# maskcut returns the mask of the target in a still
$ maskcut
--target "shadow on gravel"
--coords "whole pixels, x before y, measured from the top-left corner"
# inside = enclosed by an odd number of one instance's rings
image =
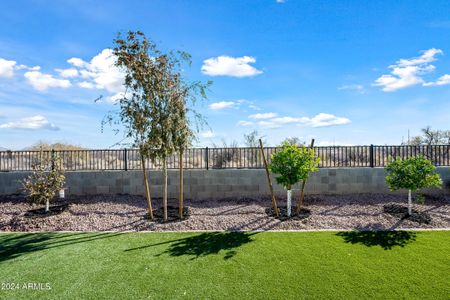
[[[342,237],[346,243],[357,244],[362,244],[368,247],[376,246],[380,246],[385,250],[390,250],[395,247],[404,247],[410,243],[416,241],[416,233],[407,231],[347,231],[343,232],[339,232],[335,235]]]
[[[228,260],[238,253],[236,249],[245,244],[252,242],[254,240],[250,237],[258,232],[207,232],[196,235],[180,239],[133,248],[124,251],[134,251],[165,244],[169,244],[168,249],[155,256],[159,256],[165,254],[176,257],[183,256],[192,256],[191,260],[210,255],[216,255],[225,250],[224,260]]]
[[[94,234],[82,233],[55,233],[49,232],[47,233],[38,233],[16,234],[0,234],[0,263],[6,261],[17,258],[23,255],[43,250],[76,244],[94,241],[100,239],[108,238],[122,234],[123,233],[98,233]]]

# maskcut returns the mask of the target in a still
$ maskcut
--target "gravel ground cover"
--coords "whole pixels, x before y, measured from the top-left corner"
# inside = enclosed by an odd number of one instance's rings
[[[146,199],[140,196],[120,195],[115,196],[105,195],[72,197],[56,201],[53,205],[63,205],[68,204],[68,208],[48,216],[34,215],[27,212],[36,207],[31,207],[22,196],[0,196],[0,231],[145,231],[228,230],[301,230],[334,229],[383,230],[418,228],[450,228],[450,195],[443,196],[427,196],[424,205],[414,204],[415,212],[431,217],[431,223],[420,223],[414,220],[404,219],[398,214],[389,213],[385,208],[394,205],[405,206],[407,198],[403,195],[393,194],[353,194],[351,195],[311,195],[306,197],[305,205],[311,212],[300,217],[287,220],[280,220],[270,215],[270,198],[251,198],[196,201],[187,199],[185,202],[189,215],[185,220],[165,223],[149,221],[145,218],[146,210]],[[171,199],[168,204],[177,210],[177,199]],[[161,199],[152,199],[157,209]],[[281,207],[284,201],[280,201]]]

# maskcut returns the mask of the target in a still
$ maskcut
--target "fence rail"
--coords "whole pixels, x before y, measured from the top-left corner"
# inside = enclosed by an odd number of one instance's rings
[[[63,160],[64,169],[69,171],[88,170],[134,170],[141,169],[141,162],[138,150],[134,149],[122,149],[120,150],[78,150],[48,151],[0,151],[0,171],[30,171],[33,165],[43,156],[49,157],[52,152]],[[429,159],[437,166],[450,166],[450,145],[390,146],[366,145],[368,146],[340,146],[314,147],[314,152],[321,160],[319,167],[323,168],[346,167],[384,167],[394,158],[406,158],[421,155]],[[187,169],[217,169],[250,168],[256,169],[264,167],[260,148],[206,148],[187,149],[183,155],[183,167]],[[179,155],[173,155],[168,158],[167,164],[170,169],[179,168]],[[271,155],[281,149],[274,147],[264,147],[265,155],[269,162]],[[146,167],[150,169],[161,168],[162,164],[159,160],[154,163],[148,161]]]

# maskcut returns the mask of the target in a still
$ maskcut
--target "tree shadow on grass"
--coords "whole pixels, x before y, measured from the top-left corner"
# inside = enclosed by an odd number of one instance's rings
[[[225,250],[224,260],[228,260],[238,253],[236,249],[245,244],[252,242],[253,240],[251,236],[258,233],[254,232],[253,233],[245,232],[230,232],[207,232],[185,238],[149,245],[139,247],[125,250],[126,251],[133,251],[160,245],[165,244],[169,244],[168,249],[161,253],[156,255],[157,256],[165,254],[175,257],[184,256],[192,256],[191,260],[214,254],[216,255]]]
[[[122,234],[120,233],[97,233],[93,234],[81,233],[59,233],[47,232],[45,233],[8,234],[0,234],[0,263],[6,261],[17,258],[26,254],[53,248],[72,245],[80,243],[89,242],[100,239],[108,238]]]
[[[385,250],[390,250],[395,247],[404,247],[410,243],[416,241],[416,233],[407,231],[361,231],[351,231],[339,232],[336,234],[344,239],[344,242],[354,244],[362,244],[368,247],[376,246],[380,246]]]

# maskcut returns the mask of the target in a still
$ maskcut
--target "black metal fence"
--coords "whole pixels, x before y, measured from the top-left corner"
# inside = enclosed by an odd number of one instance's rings
[[[134,170],[141,169],[141,162],[138,150],[134,149],[124,149],[122,150],[75,150],[53,151],[0,151],[0,171],[28,171],[32,169],[32,165],[40,160],[44,156],[49,157],[52,152],[63,160],[64,168],[69,171],[88,170]],[[338,146],[314,147],[314,152],[321,159],[319,167],[333,168],[338,167],[384,167],[394,158],[406,158],[421,155],[429,159],[437,166],[450,166],[450,145],[388,146],[366,145],[368,146]],[[260,148],[207,148],[194,148],[186,150],[183,156],[183,166],[187,169],[228,169],[251,168],[256,169],[264,167]],[[168,168],[179,168],[179,155],[173,155],[167,160]],[[269,162],[271,155],[281,149],[274,147],[264,147],[265,155]],[[149,169],[162,168],[161,161],[153,163],[148,161],[146,167]]]

